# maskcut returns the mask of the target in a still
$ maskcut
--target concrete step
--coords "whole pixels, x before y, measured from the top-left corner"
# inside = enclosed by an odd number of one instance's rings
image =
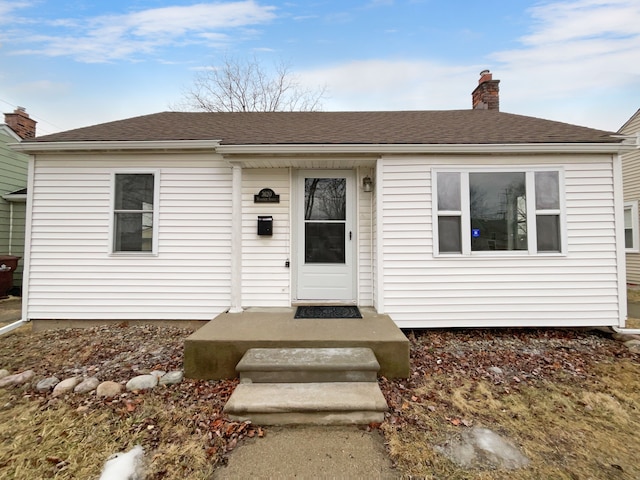
[[[387,406],[386,401],[377,383],[373,382],[328,382],[323,383],[242,383],[237,386],[224,408],[224,412],[231,420],[242,421],[249,420],[256,424],[269,425],[307,424],[330,425],[355,424],[366,424],[374,422],[382,422]]]
[[[253,348],[248,350],[237,365],[236,370],[239,374],[241,383],[251,382],[256,383],[353,382],[376,382],[380,366],[371,348]]]

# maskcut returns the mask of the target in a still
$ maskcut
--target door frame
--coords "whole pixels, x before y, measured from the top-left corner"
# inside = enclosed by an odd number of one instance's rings
[[[292,223],[292,257],[293,262],[292,277],[292,304],[332,304],[357,305],[358,265],[358,228],[359,224],[357,214],[358,193],[357,188],[357,171],[348,169],[294,169],[292,177]],[[304,195],[304,178],[310,177],[326,178],[337,177],[346,177],[347,185],[346,201],[347,217],[345,236],[346,241],[345,264],[350,270],[350,299],[322,298],[299,298],[300,267],[304,261],[304,221],[303,217]],[[348,239],[348,231],[352,232],[351,240]]]

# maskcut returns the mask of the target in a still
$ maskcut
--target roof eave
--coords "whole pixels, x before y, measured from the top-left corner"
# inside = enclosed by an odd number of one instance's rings
[[[9,147],[16,151],[29,154],[46,153],[85,152],[94,152],[98,151],[107,152],[130,151],[152,151],[203,150],[214,151],[220,144],[220,140],[171,140],[167,141],[80,141],[58,142],[24,142],[13,144],[9,144]]]
[[[433,153],[446,154],[513,154],[578,153],[620,153],[635,148],[635,144],[628,144],[622,141],[605,143],[532,143],[510,144],[346,144],[307,144],[293,145],[289,144],[267,145],[221,145],[216,150],[219,154],[228,155],[271,155],[337,154],[429,154]]]
[[[263,144],[241,145],[220,145],[221,140],[181,140],[159,141],[83,141],[61,142],[22,142],[9,145],[13,150],[27,154],[50,153],[83,152],[166,151],[213,151],[225,155],[244,155],[363,154],[418,154],[422,153],[477,154],[518,154],[528,153],[533,154],[556,153],[620,153],[636,148],[636,144],[620,138],[620,142],[584,143],[526,143],[492,144]]]

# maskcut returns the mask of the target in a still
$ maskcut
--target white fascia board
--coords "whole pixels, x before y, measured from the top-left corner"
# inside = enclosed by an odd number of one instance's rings
[[[6,194],[1,196],[1,198],[5,200],[5,201],[19,203],[26,203],[27,198],[27,194]]]
[[[634,149],[634,145],[623,143],[544,143],[539,144],[344,144],[274,145],[221,145],[216,150],[219,154],[226,155],[296,155],[341,154],[465,154],[518,154],[581,153],[618,153]]]
[[[190,150],[214,150],[220,145],[220,140],[172,140],[168,141],[100,141],[58,142],[23,142],[15,144],[8,144],[9,147],[16,151],[30,154],[47,153],[109,151],[113,152],[124,151],[157,151]]]

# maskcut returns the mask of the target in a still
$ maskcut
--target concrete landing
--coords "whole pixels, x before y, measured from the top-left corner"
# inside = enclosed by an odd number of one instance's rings
[[[212,379],[235,378],[237,374],[235,367],[249,348],[339,348],[366,347],[372,349],[380,365],[379,374],[388,378],[406,378],[410,375],[409,356],[409,341],[388,315],[378,314],[373,308],[361,307],[362,319],[294,319],[295,308],[250,308],[241,313],[223,313],[189,336],[185,342],[184,362],[185,376],[189,378]]]
[[[383,421],[387,403],[376,382],[353,382],[347,383],[339,382],[337,383],[285,383],[239,384],[223,409],[230,419],[238,421],[250,420],[254,423],[264,425],[309,424],[328,425],[363,424]]]
[[[256,348],[248,350],[237,365],[236,370],[239,374],[241,382],[264,383],[362,382],[376,382],[380,366],[372,350],[368,348],[358,347],[353,348]]]

